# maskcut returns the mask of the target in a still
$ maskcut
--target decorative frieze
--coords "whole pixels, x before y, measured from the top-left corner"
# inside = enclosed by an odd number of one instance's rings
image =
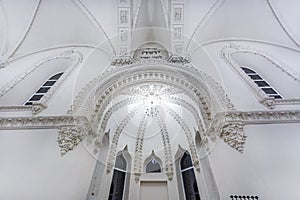
[[[188,56],[183,56],[171,55],[168,60],[168,62],[175,64],[180,64],[184,65],[185,64],[190,63],[190,57]]]
[[[211,142],[216,142],[218,136],[226,143],[231,147],[242,153],[243,153],[245,143],[247,135],[246,137],[243,127],[246,125],[257,124],[269,124],[292,123],[300,123],[300,111],[298,110],[296,111],[251,111],[247,112],[237,111],[231,111],[219,113],[216,115],[208,130],[204,133],[202,138],[203,144],[208,145],[208,140],[213,141]]]
[[[58,144],[61,149],[61,156],[65,155],[68,151],[73,150],[82,140],[90,137],[94,137],[94,132],[89,124],[89,123],[85,117],[59,116],[47,116],[42,117],[4,117],[0,118],[0,129],[9,130],[16,130],[21,129],[19,130],[34,129],[59,129]]]
[[[32,111],[32,106],[30,105],[23,105],[25,106],[21,105],[22,106],[17,105],[15,106],[0,106],[0,112],[17,112],[28,111]]]
[[[290,123],[300,123],[300,111],[298,110],[284,110],[280,111],[252,111],[246,112],[236,111],[232,111],[224,113],[220,113],[219,115],[221,115],[225,116],[225,120],[228,122],[242,122],[247,125],[250,124],[269,124]]]
[[[111,64],[113,66],[117,66],[130,65],[134,63],[134,60],[129,56],[120,56],[115,58],[114,58]]]

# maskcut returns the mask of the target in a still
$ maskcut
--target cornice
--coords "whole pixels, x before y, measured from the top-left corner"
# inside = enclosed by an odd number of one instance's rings
[[[244,132],[244,126],[251,125],[273,124],[292,123],[300,123],[300,110],[285,110],[283,111],[236,111],[222,112],[217,114],[211,124],[209,129],[204,133],[200,133],[202,138],[202,143],[204,146],[208,144],[208,141],[215,143],[218,136],[221,139],[231,147],[242,153],[243,151],[245,142],[247,137]],[[58,129],[59,131],[58,142],[61,149],[61,154],[63,155],[72,150],[82,141],[97,137],[96,136],[94,131],[87,118],[83,116],[41,116],[37,117],[0,117],[0,130],[17,130],[40,129]],[[195,164],[197,167],[197,154],[193,153]],[[191,144],[193,144],[191,134],[188,134]],[[191,149],[195,150],[195,146]]]
[[[209,151],[212,149],[208,147],[211,143],[215,144],[218,138],[220,138],[231,147],[235,149],[241,153],[243,153],[246,140],[247,136],[244,131],[244,126],[249,125],[275,124],[290,123],[300,123],[300,110],[286,110],[282,111],[236,111],[222,112],[217,114],[210,125],[210,128],[204,133],[200,132],[202,140],[202,144],[205,146],[207,151]]]

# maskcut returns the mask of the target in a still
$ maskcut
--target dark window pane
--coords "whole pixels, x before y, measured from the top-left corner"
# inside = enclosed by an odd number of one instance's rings
[[[44,96],[42,95],[34,95],[34,97],[33,95],[29,101],[38,101]]]
[[[126,161],[122,154],[118,156],[117,156],[116,160],[115,165],[116,168],[121,169],[125,171],[126,171],[126,165],[127,167]]]
[[[269,95],[270,97],[274,97],[276,99],[281,99],[283,98],[279,95]]]
[[[51,80],[57,80],[62,76],[63,72],[61,73],[59,73],[55,75],[48,79]]]
[[[110,193],[108,199],[115,200],[122,200],[123,198],[124,187],[125,181],[126,173],[115,169],[113,175],[113,177],[110,189]]]
[[[53,86],[54,85],[56,81],[48,81],[42,86]]]
[[[26,102],[25,105],[32,105],[34,103],[30,102]]]
[[[192,167],[192,163],[190,155],[188,153],[184,153],[184,154],[181,160],[181,170],[185,169],[189,167]]]
[[[161,172],[161,168],[159,163],[154,159],[153,159],[147,164],[146,169],[146,173],[159,173]]]
[[[265,87],[270,85],[264,81],[255,81],[256,84],[260,87]]]
[[[247,75],[253,80],[262,80],[262,78],[258,75]]]
[[[51,87],[43,87],[39,89],[36,93],[47,93],[50,88]]]
[[[262,88],[263,91],[267,94],[277,94],[277,93],[274,89],[270,88]]]
[[[247,74],[254,74],[256,73],[252,70],[248,68],[242,67],[241,67],[243,71]]]
[[[194,169],[190,169],[186,171],[184,171],[182,172],[182,176],[184,187],[185,194],[186,200],[200,200],[200,197],[196,180],[194,172]]]

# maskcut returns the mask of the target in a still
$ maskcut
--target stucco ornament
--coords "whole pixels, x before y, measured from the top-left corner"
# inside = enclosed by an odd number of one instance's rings
[[[79,127],[73,126],[64,126],[59,128],[58,138],[57,139],[58,145],[60,148],[60,152],[62,157],[63,156],[68,152],[75,149],[82,140],[83,138],[83,136]]]
[[[245,142],[247,137],[244,132],[244,124],[239,122],[235,123],[229,123],[224,125],[221,130],[220,137],[220,138],[224,140],[224,142],[241,153],[243,153]]]

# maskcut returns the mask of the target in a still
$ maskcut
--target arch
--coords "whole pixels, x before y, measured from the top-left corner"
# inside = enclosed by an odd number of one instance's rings
[[[47,102],[64,80],[66,80],[74,70],[74,69],[78,67],[82,60],[83,56],[79,51],[75,51],[66,51],[54,54],[50,56],[44,58],[36,64],[30,67],[25,71],[22,72],[14,78],[7,82],[4,86],[0,88],[0,96],[1,104],[8,105],[19,105],[24,104],[29,96],[31,96],[50,76],[59,72],[65,72],[59,80],[44,97],[40,103],[46,105]],[[17,92],[20,97],[19,99],[14,98]]]
[[[299,94],[294,92],[298,89],[300,80],[299,77],[299,73],[284,64],[273,56],[269,55],[268,53],[247,47],[240,46],[240,45],[231,44],[224,47],[221,52],[221,56],[240,76],[251,88],[258,99],[260,103],[261,103],[270,109],[273,109],[275,105],[284,105],[299,104],[300,100],[298,96]],[[268,83],[264,82],[256,83],[253,81],[254,77],[259,78],[258,76],[253,76],[253,79],[246,73],[251,73],[253,72],[242,68],[249,68],[244,66],[256,67],[257,66],[256,70],[250,69],[254,72],[258,71],[262,75],[268,76]],[[270,85],[269,83],[277,88],[277,89],[282,94],[276,95],[280,93],[273,88],[267,88],[264,90],[257,84],[266,85],[264,86]],[[272,73],[268,73],[269,69],[267,72],[267,66],[272,67]],[[280,84],[279,80],[286,83],[284,84]],[[285,87],[284,85],[289,85],[289,87]],[[269,96],[270,93],[274,96]],[[262,79],[260,76],[260,81]],[[247,56],[247,58],[243,56]]]
[[[152,151],[152,153],[145,159],[144,164],[144,171],[147,173],[161,173],[162,171],[162,161],[159,157],[155,155],[154,151]]]

